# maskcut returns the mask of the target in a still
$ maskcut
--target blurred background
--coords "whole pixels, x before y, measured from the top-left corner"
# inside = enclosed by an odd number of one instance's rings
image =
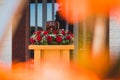
[[[94,0],[43,0],[0,0],[0,20],[1,18],[0,25],[0,62],[1,62],[10,67],[15,63],[24,62],[29,61],[27,60],[33,59],[33,51],[29,51],[28,48],[29,42],[29,38],[33,33],[33,32],[41,29],[44,30],[46,29],[46,22],[51,21],[58,21],[60,25],[60,29],[63,29],[71,31],[74,35],[74,44],[75,48],[71,53],[71,61],[79,66],[83,66],[86,69],[90,69],[101,77],[103,77],[107,79],[119,80],[120,56],[120,31],[120,5],[120,1],[118,0],[105,0],[107,1],[101,0],[102,1]]]

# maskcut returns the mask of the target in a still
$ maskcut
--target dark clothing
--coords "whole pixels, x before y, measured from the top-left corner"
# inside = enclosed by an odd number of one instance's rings
[[[62,29],[66,29],[66,23],[65,19],[60,16],[59,11],[57,11],[56,14],[56,20],[55,21],[59,22],[59,28]]]
[[[55,21],[59,22],[59,27],[60,25],[59,29],[64,29],[65,30],[66,29],[66,25],[67,23],[65,19],[61,16],[60,15],[59,11],[56,12],[56,17]],[[69,31],[73,33],[73,24],[70,24],[68,25]]]

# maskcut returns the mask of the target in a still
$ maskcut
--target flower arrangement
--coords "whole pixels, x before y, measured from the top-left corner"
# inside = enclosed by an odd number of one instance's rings
[[[30,38],[30,43],[34,45],[64,45],[73,44],[73,42],[74,38],[72,33],[68,31],[66,31],[62,29],[58,30],[52,30],[42,31],[44,30],[35,31],[31,37]]]

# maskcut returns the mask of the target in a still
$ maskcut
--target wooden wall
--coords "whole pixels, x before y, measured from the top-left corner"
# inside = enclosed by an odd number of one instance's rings
[[[22,61],[26,61],[28,59],[29,55],[28,47],[29,41],[29,5],[28,4],[30,3],[27,3],[24,8],[22,12],[23,13],[19,13],[16,15],[20,16],[21,14],[21,18],[14,33],[12,37],[12,61],[14,62],[15,61],[19,61],[17,62]]]

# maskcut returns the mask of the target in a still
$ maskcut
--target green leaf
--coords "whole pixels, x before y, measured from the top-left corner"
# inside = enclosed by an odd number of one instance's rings
[[[67,45],[70,41],[68,40],[66,40]]]
[[[62,44],[66,44],[66,41],[64,40],[63,39]]]

